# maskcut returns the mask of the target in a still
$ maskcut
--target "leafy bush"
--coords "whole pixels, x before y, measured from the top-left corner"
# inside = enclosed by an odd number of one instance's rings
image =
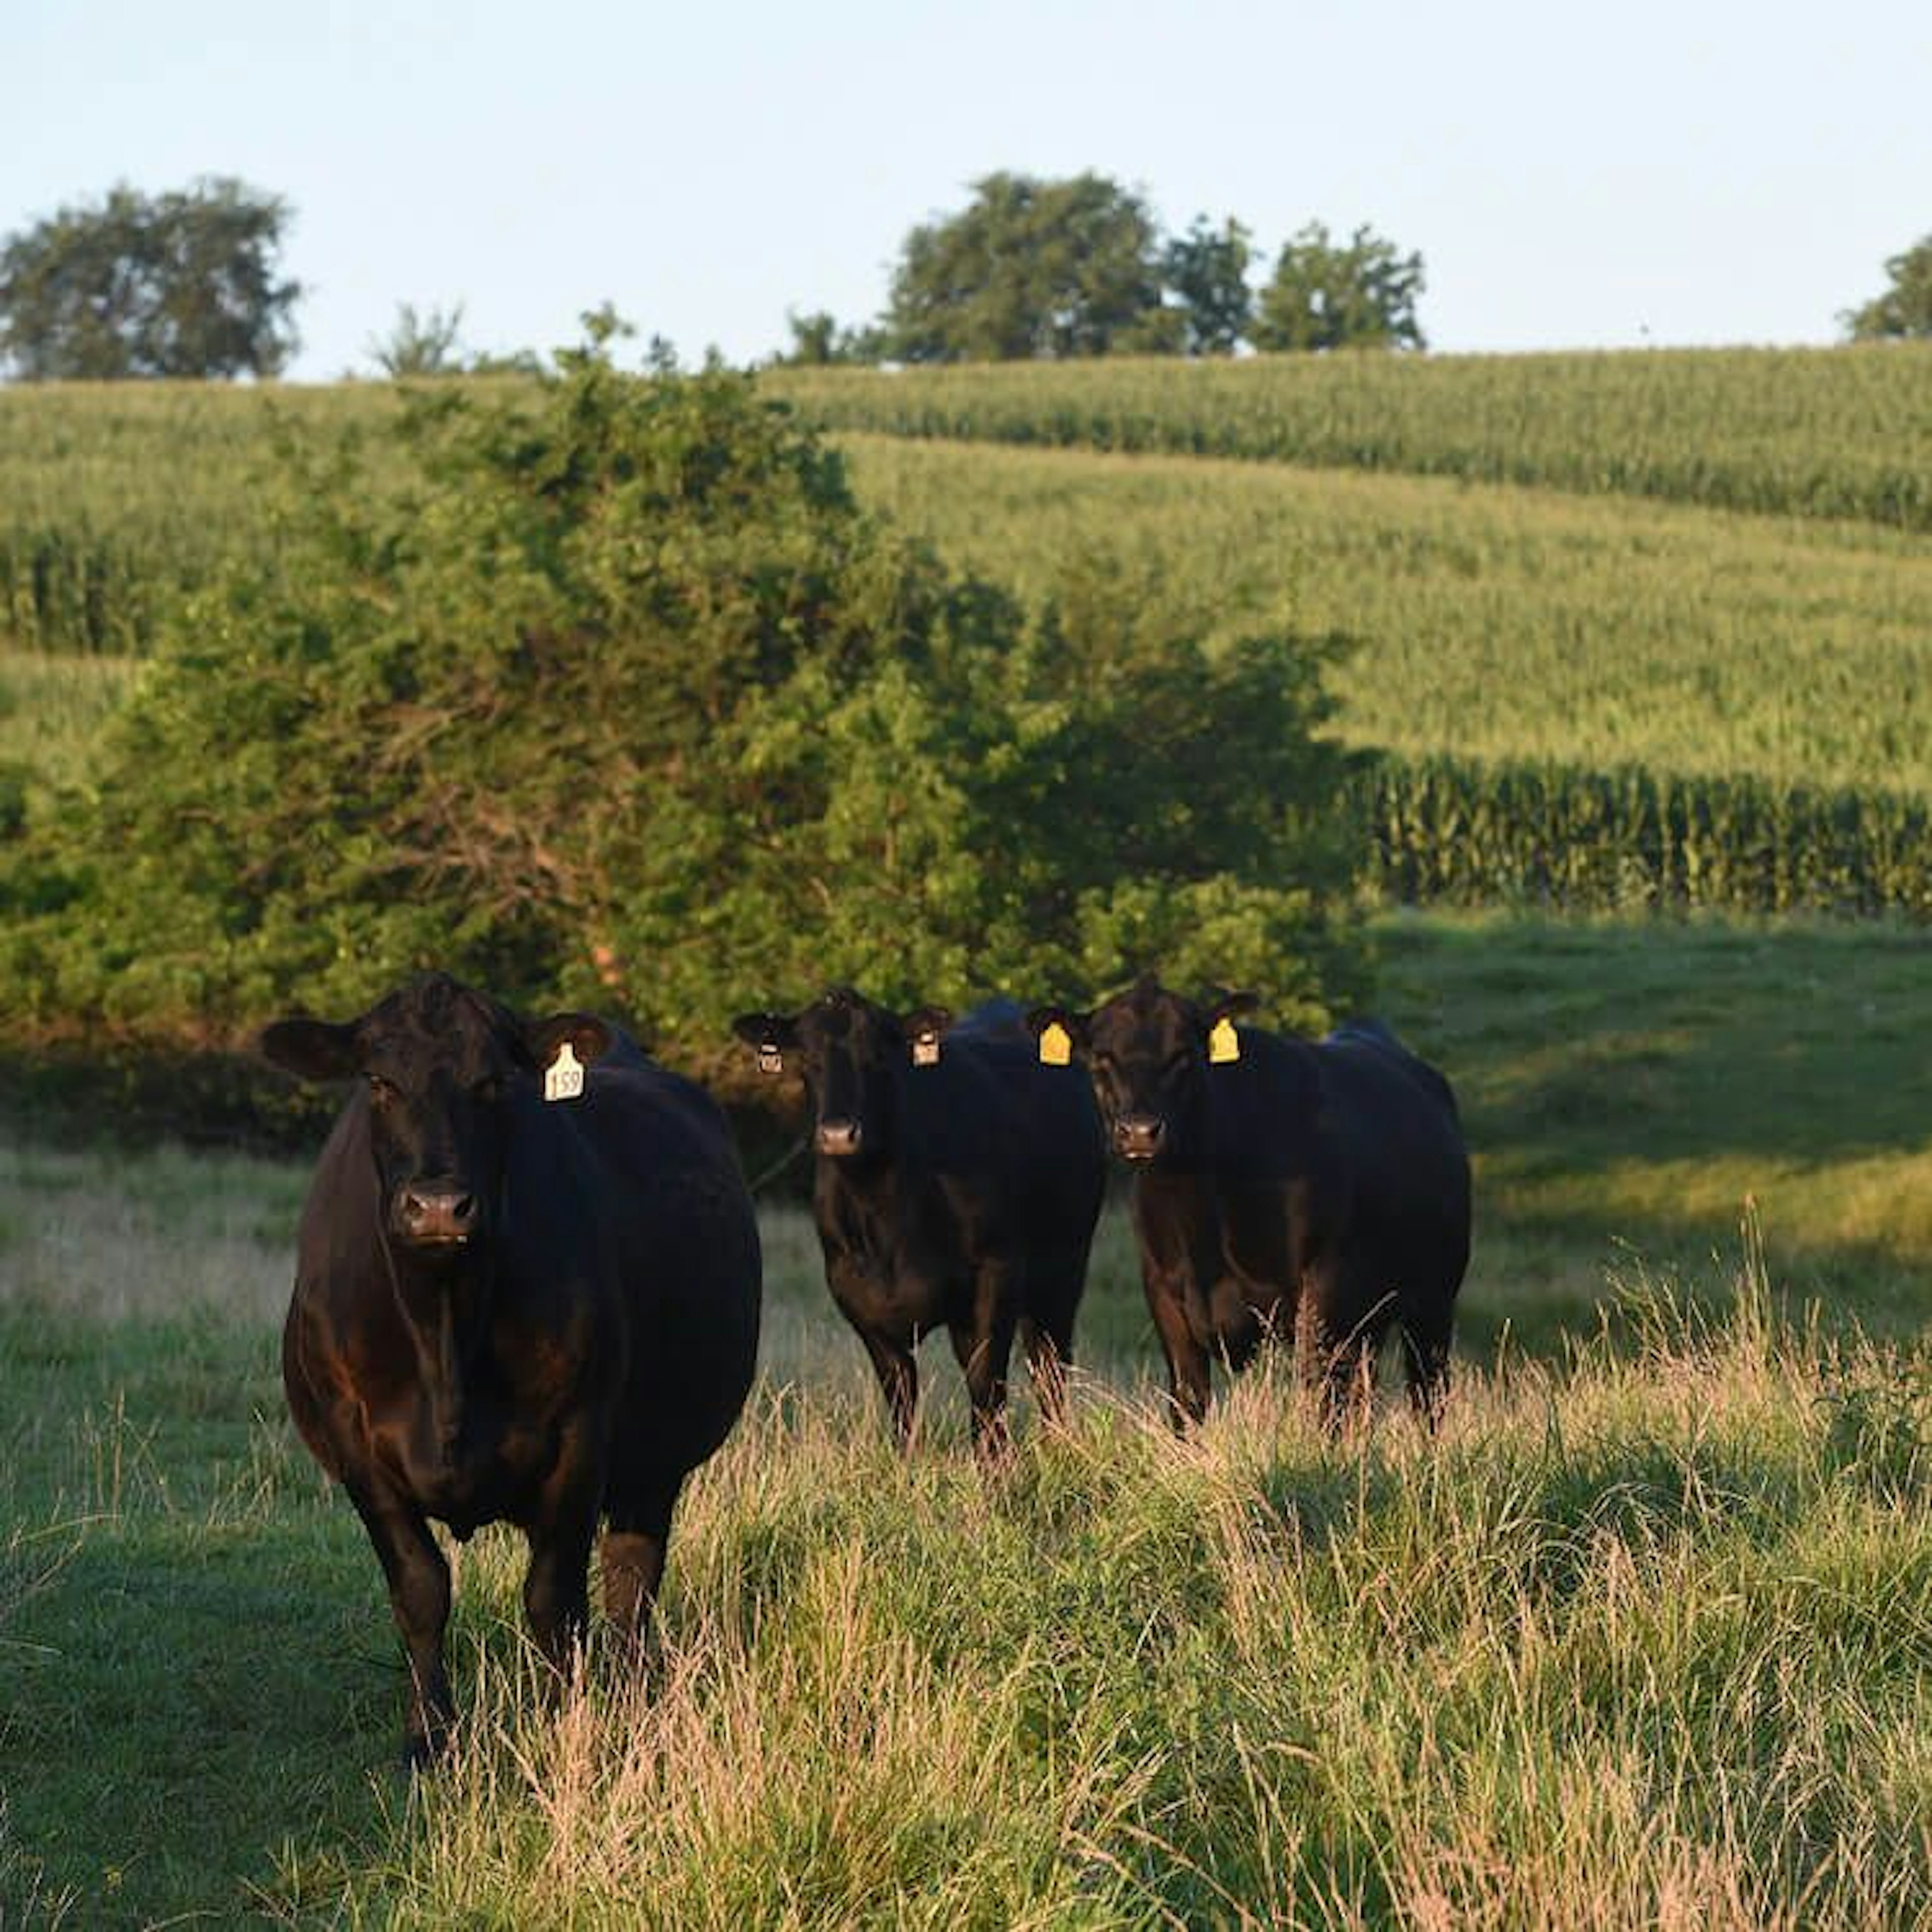
[[[105,742],[92,788],[32,820],[0,870],[0,1003],[16,1034],[107,1030],[166,1045],[226,1043],[291,1003],[344,1012],[430,962],[475,977],[514,1000],[578,1000],[626,1011],[668,1053],[701,1064],[722,1050],[730,1012],[850,978],[888,998],[1092,989],[1152,962],[1175,976],[1255,982],[1288,1018],[1316,1020],[1350,964],[1332,914],[1354,869],[1338,797],[1346,755],[1312,734],[1328,712],[1319,677],[1330,646],[1264,636],[1210,654],[1183,638],[1141,634],[1125,597],[1096,586],[1030,619],[1010,598],[956,574],[858,509],[838,457],[739,375],[625,376],[593,347],[528,386],[426,394],[331,450],[292,448],[286,500],[270,507],[277,540],[190,602]]]

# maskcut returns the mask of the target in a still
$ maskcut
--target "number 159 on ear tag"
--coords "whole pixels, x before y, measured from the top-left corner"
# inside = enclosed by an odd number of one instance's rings
[[[585,1067],[576,1056],[568,1040],[560,1043],[556,1055],[544,1072],[544,1096],[547,1102],[579,1100],[585,1090]]]

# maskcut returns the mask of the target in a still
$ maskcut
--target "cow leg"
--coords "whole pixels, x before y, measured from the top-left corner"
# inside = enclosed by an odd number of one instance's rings
[[[642,1641],[662,1577],[672,1514],[680,1484],[674,1481],[667,1490],[639,1502],[612,1500],[600,1551],[606,1616],[616,1633],[626,1656],[634,1663],[641,1658]]]
[[[954,1352],[965,1376],[971,1408],[971,1434],[974,1451],[983,1460],[998,1460],[1010,1450],[1011,1440],[1005,1412],[1008,1364],[1018,1321],[1014,1270],[1005,1264],[986,1265],[980,1270],[973,1322],[952,1324],[949,1330]]]
[[[1178,1434],[1203,1422],[1208,1409],[1211,1390],[1210,1358],[1186,1322],[1184,1302],[1179,1294],[1150,1274],[1144,1278],[1148,1304],[1168,1366],[1168,1423]]]
[[[1046,1286],[1034,1282],[1029,1296],[1032,1312],[1020,1324],[1032,1382],[1043,1418],[1049,1426],[1059,1427],[1065,1420],[1066,1370],[1072,1366],[1074,1312],[1083,1272],[1078,1262],[1070,1270],[1052,1267],[1042,1270]]]
[[[1372,1340],[1361,1334],[1352,1334],[1324,1350],[1321,1382],[1321,1403],[1323,1425],[1331,1436],[1340,1436],[1352,1424],[1366,1418],[1370,1408],[1372,1377],[1376,1352]]]
[[[917,1368],[912,1353],[908,1347],[868,1329],[859,1330],[872,1361],[886,1403],[898,1446],[902,1452],[910,1450],[918,1396]]]
[[[388,1585],[393,1616],[409,1660],[412,1686],[403,1751],[404,1768],[412,1770],[425,1767],[446,1748],[454,1720],[454,1705],[444,1660],[443,1640],[452,1598],[449,1567],[422,1514],[408,1504],[352,1486],[350,1492],[376,1553]]]
[[[1021,1323],[1022,1337],[1027,1355],[1030,1376],[1044,1423],[1050,1428],[1060,1428],[1065,1422],[1066,1371],[1072,1364],[1070,1337],[1063,1331],[1058,1333],[1036,1318],[1027,1318]]]
[[[595,1486],[574,1484],[528,1531],[530,1556],[523,1592],[526,1619],[537,1647],[561,1678],[569,1676],[588,1628],[588,1568],[598,1509]]]
[[[1432,1433],[1439,1424],[1448,1394],[1453,1334],[1453,1316],[1446,1315],[1440,1318],[1405,1318],[1402,1328],[1408,1395],[1412,1410]]]

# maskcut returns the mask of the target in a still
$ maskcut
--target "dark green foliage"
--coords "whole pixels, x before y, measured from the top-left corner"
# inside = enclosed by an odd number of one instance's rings
[[[893,280],[887,329],[893,354],[909,362],[940,362],[1096,356],[1115,348],[1154,346],[1136,331],[1156,325],[1160,306],[1154,220],[1142,198],[1092,172],[1054,182],[1000,171],[974,184],[975,201],[964,212],[915,228],[907,237]]]
[[[277,375],[296,344],[289,313],[303,291],[297,282],[277,280],[275,257],[290,213],[286,202],[228,178],[151,198],[118,185],[99,206],[68,207],[8,240],[0,255],[0,356],[26,380]]]
[[[1260,298],[1254,344],[1263,350],[1316,350],[1352,347],[1421,349],[1426,346],[1415,315],[1415,303],[1425,284],[1420,254],[1399,256],[1393,243],[1360,226],[1345,245],[1333,241],[1324,224],[1313,221],[1284,246]]]
[[[1121,587],[1076,584],[1041,621],[886,532],[853,502],[840,460],[743,376],[628,378],[590,352],[528,386],[416,393],[367,441],[292,462],[276,543],[193,601],[100,753],[94,785],[32,821],[0,872],[0,1002],[17,1035],[106,1027],[151,1042],[220,1044],[292,1004],[356,1011],[406,972],[436,962],[519,1001],[577,1001],[624,1011],[667,1051],[700,1064],[727,1053],[726,1016],[846,979],[886,998],[1091,990],[1153,963],[1174,977],[1239,977],[1275,997],[1286,1017],[1318,1018],[1346,959],[1328,924],[1354,868],[1333,811],[1343,758],[1310,735],[1328,712],[1318,676],[1328,647],[1262,638],[1210,658],[1185,638],[1141,634]]]
[[[884,328],[876,323],[856,327],[841,325],[830,311],[820,310],[804,314],[790,312],[787,317],[793,339],[790,350],[774,358],[778,364],[802,367],[821,367],[847,364],[874,364],[885,359],[890,344]]]
[[[371,340],[369,352],[382,373],[394,380],[458,374],[464,364],[459,346],[464,305],[459,302],[447,311],[433,306],[419,314],[414,304],[406,302],[399,306],[396,320],[386,337]]]
[[[1232,217],[1216,232],[1204,214],[1198,215],[1186,234],[1170,238],[1162,255],[1162,278],[1178,302],[1185,322],[1185,351],[1192,355],[1229,355],[1248,335],[1254,300],[1246,278],[1251,256],[1250,232]]]
[[[1390,757],[1364,766],[1357,791],[1368,823],[1372,876],[1389,895],[1408,902],[1543,904],[1577,910],[1661,907],[1744,912],[1932,916],[1932,810],[1922,799],[1872,790],[1828,790],[1752,777],[1675,777],[1639,766],[1601,772],[1548,764],[1487,766],[1448,757],[1408,760]]]
[[[1932,234],[1927,235],[1913,247],[1888,260],[1885,266],[1891,284],[1879,295],[1855,310],[1844,312],[1840,318],[1851,340],[1932,338]]]

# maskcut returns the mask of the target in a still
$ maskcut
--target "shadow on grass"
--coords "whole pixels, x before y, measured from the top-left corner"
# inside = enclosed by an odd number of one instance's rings
[[[319,1847],[367,1851],[381,1825],[380,1783],[398,1738],[402,1684],[386,1609],[354,1524],[304,1507],[285,1518],[221,1528],[195,1522],[142,1520],[91,1527],[55,1578],[16,1607],[0,1630],[12,1687],[0,1737],[9,1833],[35,1868],[43,1898],[70,1896],[76,1924],[143,1924],[187,1912],[237,1917],[281,1883],[266,1858],[305,1860]]]

